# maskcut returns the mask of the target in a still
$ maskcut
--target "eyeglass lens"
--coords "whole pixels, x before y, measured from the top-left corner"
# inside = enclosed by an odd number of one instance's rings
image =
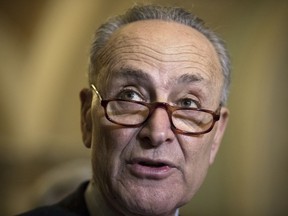
[[[142,123],[146,120],[149,115],[149,108],[145,105],[133,102],[127,101],[109,101],[106,108],[106,112],[109,118],[113,121],[120,124],[125,125],[137,125]],[[174,126],[178,129],[184,131],[195,133],[202,132],[208,130],[212,126],[213,122],[213,114],[196,110],[179,109],[181,110],[175,110],[172,114],[171,118]]]

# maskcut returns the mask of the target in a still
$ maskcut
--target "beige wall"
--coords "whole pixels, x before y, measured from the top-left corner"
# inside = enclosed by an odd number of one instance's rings
[[[109,16],[122,12],[135,1],[89,0],[84,1],[56,0],[28,0],[24,1],[0,1],[0,149],[1,183],[3,192],[0,201],[0,215],[13,214],[26,209],[30,206],[30,196],[36,192],[32,190],[36,179],[47,170],[64,162],[82,158],[88,161],[89,151],[82,146],[79,124],[79,109],[78,92],[86,83],[88,49],[91,36],[95,28]],[[149,2],[170,3],[190,8],[198,15],[206,20],[209,25],[224,37],[231,52],[233,64],[233,81],[229,106],[231,113],[231,120],[219,155],[208,176],[206,182],[190,205],[181,210],[184,215],[251,215],[278,215],[287,211],[288,183],[288,144],[286,139],[288,118],[287,111],[288,100],[286,83],[288,82],[287,64],[288,54],[288,2],[279,0],[239,1],[233,0],[155,1]]]

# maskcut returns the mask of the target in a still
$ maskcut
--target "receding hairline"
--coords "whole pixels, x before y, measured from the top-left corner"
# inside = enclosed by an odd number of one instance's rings
[[[223,73],[221,73],[221,66],[220,61],[214,46],[204,35],[196,29],[186,25],[172,21],[160,20],[157,19],[153,20],[142,20],[128,24],[119,28],[113,33],[103,48],[102,52],[99,55],[100,62],[104,65],[108,64],[107,60],[111,61],[113,55],[111,54],[119,53],[119,49],[116,53],[117,49],[125,47],[142,45],[143,41],[150,43],[150,38],[146,36],[151,34],[151,38],[156,37],[152,44],[154,47],[153,51],[161,54],[169,56],[169,54],[175,55],[173,48],[175,48],[185,52],[184,53],[195,55],[199,58],[199,56],[205,60],[210,66],[211,77],[219,76],[223,77]],[[157,31],[159,29],[160,32],[168,31],[169,37],[165,37],[166,42],[163,42],[161,36]],[[161,53],[161,45],[166,47],[168,49]],[[177,29],[173,34],[172,37],[170,33],[172,29]],[[155,23],[160,25],[152,25],[151,23],[155,24]],[[167,23],[168,29],[165,30]],[[99,83],[103,83],[102,81],[98,80]],[[170,47],[172,52],[169,52]],[[193,58],[190,59],[193,63]],[[146,25],[147,29],[144,29]],[[180,43],[177,43],[178,39]],[[148,29],[148,34],[146,31]],[[174,40],[174,35],[176,39]],[[221,77],[222,83],[223,81]]]
[[[195,29],[206,37],[210,42],[215,49],[220,62],[221,70],[224,77],[224,83],[222,91],[221,100],[224,105],[228,98],[231,74],[230,57],[225,45],[225,42],[212,30],[206,26],[203,20],[190,11],[180,7],[167,6],[163,6],[152,4],[144,5],[138,4],[127,10],[124,14],[113,17],[110,18],[97,29],[92,45],[91,50],[90,62],[89,77],[89,82],[91,83],[96,82],[99,70],[101,68],[97,61],[98,56],[100,51],[105,45],[109,39],[116,31],[122,27],[132,23],[137,22],[141,20],[157,20],[170,21],[176,23],[182,24]]]
[[[212,43],[207,37],[207,36],[197,29],[188,25],[171,20],[151,19],[147,19],[149,20],[140,20],[125,24],[126,25],[121,26],[110,35],[112,36],[108,39],[107,43],[108,42],[113,38],[114,38],[119,34],[128,34],[124,32],[131,29],[131,28],[138,30],[143,31],[143,27],[147,26],[148,29],[152,28],[151,27],[151,23],[157,23],[162,27],[161,25],[165,25],[169,26],[173,29],[171,26],[179,26],[183,32],[184,33],[191,34],[192,37],[192,31],[193,33],[193,38],[197,37],[198,39],[201,38],[201,40],[207,42],[207,43],[215,52],[217,56],[216,50]],[[153,25],[152,29],[155,31],[155,27]],[[173,32],[169,30],[169,34],[172,34]],[[176,35],[179,36],[179,35],[180,34]],[[177,33],[179,32],[174,32]]]

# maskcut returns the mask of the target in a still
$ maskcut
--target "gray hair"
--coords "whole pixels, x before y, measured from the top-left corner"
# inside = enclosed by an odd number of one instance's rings
[[[195,29],[207,37],[214,47],[218,55],[221,66],[224,79],[223,87],[221,95],[221,103],[226,104],[227,102],[229,91],[231,72],[230,60],[228,52],[222,39],[217,36],[213,31],[206,27],[203,21],[199,18],[190,12],[182,8],[176,7],[169,7],[153,5],[136,5],[130,9],[124,14],[108,19],[108,21],[100,26],[96,32],[92,45],[91,50],[90,56],[89,75],[89,83],[95,83],[100,70],[98,62],[100,53],[103,49],[113,33],[118,29],[127,24],[137,21],[143,20],[156,19],[175,22],[189,26]]]

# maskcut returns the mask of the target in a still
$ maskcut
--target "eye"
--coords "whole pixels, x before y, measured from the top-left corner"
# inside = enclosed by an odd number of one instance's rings
[[[184,98],[180,100],[179,100],[178,104],[180,107],[187,108],[199,108],[199,102],[190,98]]]
[[[127,100],[139,101],[143,101],[143,99],[140,94],[141,93],[139,93],[136,91],[131,89],[127,89],[123,91],[118,94],[118,98],[120,99]]]

